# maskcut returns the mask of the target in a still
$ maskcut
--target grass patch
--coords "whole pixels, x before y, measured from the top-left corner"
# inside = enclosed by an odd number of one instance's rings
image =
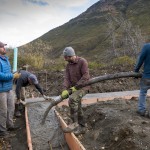
[[[89,65],[89,69],[96,69],[100,68],[105,67],[105,64],[96,62],[94,61],[90,62],[87,64]]]
[[[113,64],[116,65],[134,65],[135,63],[135,59],[131,57],[127,56],[124,56],[120,57],[113,59]]]

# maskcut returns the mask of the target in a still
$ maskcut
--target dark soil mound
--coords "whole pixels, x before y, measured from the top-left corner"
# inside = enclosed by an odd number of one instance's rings
[[[148,118],[139,116],[136,112],[137,103],[137,99],[132,100],[128,100],[116,99],[117,100],[113,100],[104,102],[99,102],[90,106],[84,108],[85,120],[86,118],[87,125],[87,129],[86,133],[79,136],[78,137],[79,139],[87,150],[100,150],[104,149],[109,150],[146,150],[150,149],[150,142],[149,144],[150,136],[149,132],[150,130],[150,119]],[[67,106],[63,106],[63,110],[62,108],[57,108],[57,109],[62,115],[68,124],[69,120],[65,114],[69,114],[69,109]],[[66,113],[61,113],[63,112],[64,109]]]

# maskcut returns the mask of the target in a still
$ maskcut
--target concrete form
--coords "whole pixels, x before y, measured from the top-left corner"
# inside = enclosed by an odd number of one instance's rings
[[[87,105],[93,104],[98,102],[99,101],[114,100],[112,99],[119,98],[126,99],[130,99],[134,97],[138,97],[139,95],[139,90],[135,90],[137,91],[130,91],[116,92],[102,93],[88,94],[85,96],[84,96],[82,100],[82,104]],[[85,149],[81,143],[76,137],[73,133],[65,133],[65,138],[68,145],[70,149],[71,150],[85,150]],[[29,122],[28,121],[27,108],[25,108],[26,127],[27,133],[27,141],[29,150],[33,150],[32,144],[32,140],[31,138]],[[57,116],[60,121],[61,127],[63,128],[67,127],[66,123],[64,121],[61,116],[60,116],[58,112],[55,111]],[[67,105],[68,105],[68,102],[69,101],[65,100],[58,104],[58,106]],[[40,98],[36,98],[38,102],[39,101],[44,101]],[[31,99],[27,100],[30,102],[31,100],[33,103],[33,100]],[[148,96],[150,96],[150,90],[148,93]]]

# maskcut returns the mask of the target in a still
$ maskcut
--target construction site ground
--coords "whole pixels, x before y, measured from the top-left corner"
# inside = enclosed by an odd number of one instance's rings
[[[103,101],[97,102],[96,104],[92,104],[83,108],[84,112],[84,114],[87,125],[86,133],[78,136],[78,140],[79,139],[86,150],[141,150],[146,150],[150,149],[150,145],[149,141],[150,137],[149,131],[150,133],[150,118],[144,117],[139,116],[136,112],[137,108],[137,98],[133,97],[132,99],[128,100],[126,100],[119,98],[113,100]],[[63,106],[61,107],[57,107],[58,112],[59,112],[66,122],[70,123],[69,110],[68,106]],[[150,98],[149,97],[148,100],[148,104],[150,100]]]
[[[0,150],[27,150],[28,146],[27,147],[27,142],[26,127],[24,112],[22,112],[22,116],[19,118],[15,118],[14,116],[14,122],[16,126],[19,126],[19,129],[15,131],[11,131],[12,134],[14,135],[16,135],[10,138],[0,138]]]
[[[132,98],[131,100],[127,100],[118,98],[117,99],[105,101],[106,102],[100,102],[85,107],[83,104],[83,106],[85,117],[87,124],[87,131],[85,134],[78,136],[78,138],[87,150],[98,150],[102,149],[115,150],[127,150],[125,149],[134,150],[146,150],[150,149],[150,143],[149,145],[150,136],[149,132],[150,128],[150,119],[148,118],[139,116],[136,112],[137,108],[137,102],[138,104],[137,98]],[[113,80],[105,81],[92,85],[90,93],[116,92],[119,91],[139,90],[139,80],[131,78],[125,79],[121,79],[117,79]],[[20,118],[14,118],[15,124],[20,125],[20,129],[12,133],[16,133],[16,136],[10,139],[0,139],[0,150],[3,149],[23,150],[27,150],[27,145],[25,123],[24,115]],[[41,84],[46,90],[45,94],[49,96],[55,96],[60,94],[62,89],[63,73],[61,72],[53,72],[46,75],[41,73],[37,73],[38,78]],[[66,105],[61,108],[56,107],[63,117],[67,124],[68,123],[69,117],[69,109]],[[42,96],[32,87],[27,87],[27,97],[31,97],[31,93],[36,97]],[[104,73],[99,74],[95,73],[92,73],[92,77],[105,74]],[[149,102],[149,97],[146,101]]]

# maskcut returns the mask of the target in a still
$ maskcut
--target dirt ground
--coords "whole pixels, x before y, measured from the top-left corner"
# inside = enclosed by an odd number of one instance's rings
[[[149,150],[150,148],[150,133],[149,135],[150,129],[150,118],[143,117],[139,116],[136,112],[137,104],[137,98],[130,99],[132,100],[116,99],[112,100],[103,102],[99,102],[95,104],[90,105],[92,106],[84,107],[84,111],[85,119],[87,124],[87,128],[86,133],[79,136],[78,137],[78,138],[81,142],[85,148],[87,150]],[[57,109],[60,113],[64,119],[66,123],[70,122],[69,115],[69,109],[67,106],[63,106],[63,108],[58,108],[57,106]],[[149,97],[148,102],[150,101]]]
[[[28,148],[27,143],[26,128],[25,120],[24,111],[22,113],[22,117],[18,118],[15,118],[14,116],[14,124],[20,127],[19,128],[19,129],[15,131],[12,131],[10,132],[16,136],[10,138],[4,139],[5,138],[0,138],[0,150],[27,150]]]
[[[140,132],[142,132],[141,136],[147,132],[149,123],[149,119],[142,118],[136,115],[135,111],[135,107],[132,108],[134,105],[125,104],[123,101],[119,102],[114,101],[102,104],[104,105],[98,104],[94,106],[89,106],[88,108],[84,108],[85,110],[85,115],[87,119],[88,127],[88,132],[80,137],[78,137],[87,149],[110,149],[114,147],[112,144],[120,145],[121,139],[121,135],[115,136],[120,131],[121,127],[125,129],[131,126],[132,122],[131,123],[127,122],[127,118],[131,118],[130,121],[136,119],[134,126],[138,129],[141,123],[145,128]],[[90,93],[94,93],[111,92],[116,91],[135,90],[139,89],[138,84],[139,86],[139,79],[127,78],[123,78],[121,79],[117,79],[113,80],[105,81],[92,85],[91,88]],[[61,70],[56,72],[51,72],[47,73],[39,72],[35,72],[38,78],[41,85],[45,90],[45,95],[50,96],[55,96],[60,95],[61,91],[62,91],[63,73]],[[15,132],[16,136],[10,139],[0,139],[0,150],[27,150],[26,136],[25,121],[24,116],[21,118],[15,118],[15,123],[21,126],[19,130]],[[115,71],[113,67],[112,70],[107,71],[105,70],[91,71],[91,77],[94,77],[106,74],[106,73],[111,74],[115,72],[121,72],[125,70]],[[33,95],[35,97],[41,97],[41,96],[34,87],[27,87],[27,99]],[[129,145],[126,143],[133,143],[132,141],[130,142],[129,138],[125,138],[127,139],[122,141],[124,141],[124,145]],[[93,146],[89,148],[88,143],[91,143],[92,139],[96,139],[92,142]],[[130,106],[132,113],[125,108],[125,106]],[[128,136],[124,132],[125,136],[133,138],[134,134]],[[124,114],[121,118],[117,112]],[[125,122],[123,127],[121,124],[121,120]],[[147,134],[146,139],[144,143],[146,143],[148,136]],[[109,134],[116,134],[110,137]],[[83,137],[88,136],[89,140]],[[123,103],[122,108],[120,104],[117,103]],[[115,130],[117,132],[113,132],[111,129]],[[127,134],[130,134],[130,131],[127,131]],[[97,140],[100,141],[95,144]],[[139,119],[142,122],[138,122]],[[115,150],[120,150],[116,148],[115,148]],[[114,122],[117,123],[119,124],[114,124]],[[134,102],[132,100],[131,104]],[[94,128],[90,128],[90,126],[93,127]],[[125,125],[128,124],[128,126]],[[131,148],[133,150],[135,149]]]

